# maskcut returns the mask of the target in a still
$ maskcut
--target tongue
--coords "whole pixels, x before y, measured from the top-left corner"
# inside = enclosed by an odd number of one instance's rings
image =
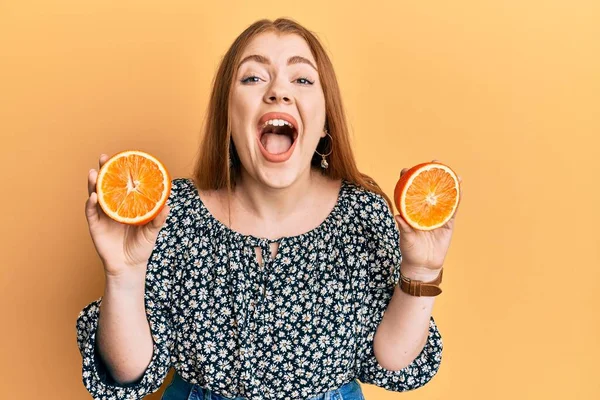
[[[281,135],[274,133],[266,133],[261,137],[261,142],[268,153],[275,154],[279,154],[284,153],[289,150],[292,144],[292,141],[290,137],[286,135]]]

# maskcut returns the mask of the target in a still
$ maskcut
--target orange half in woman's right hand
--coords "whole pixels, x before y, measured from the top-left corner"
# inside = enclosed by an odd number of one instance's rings
[[[105,162],[98,174],[96,188],[99,204],[107,216],[118,222],[131,225],[143,225],[154,219],[165,206],[170,194],[171,186],[171,178],[165,166],[157,159],[151,155],[141,151],[132,150],[118,153]]]

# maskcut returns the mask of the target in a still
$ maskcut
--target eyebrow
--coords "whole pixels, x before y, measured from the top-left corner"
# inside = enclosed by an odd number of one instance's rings
[[[250,55],[246,57],[238,64],[238,70],[244,62],[251,61],[255,61],[259,63],[270,65],[271,64],[270,60],[266,57],[258,54],[253,54],[255,55]],[[300,56],[292,56],[287,60],[287,65],[291,65],[295,64],[302,63],[310,65],[313,69],[318,70],[311,61],[304,57]]]

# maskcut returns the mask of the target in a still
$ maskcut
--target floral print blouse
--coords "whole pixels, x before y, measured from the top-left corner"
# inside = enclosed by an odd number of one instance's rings
[[[402,257],[399,248],[399,233],[384,197],[343,180],[336,204],[326,219],[317,227],[301,235],[280,238],[277,255],[272,258],[269,244],[276,241],[243,234],[232,230],[215,218],[204,205],[192,180],[188,178],[174,178],[168,204],[172,210],[158,237],[147,267],[145,290],[145,307],[154,342],[152,359],[139,381],[120,386],[108,374],[95,348],[96,334],[101,298],[87,305],[78,316],[76,324],[78,346],[82,355],[83,384],[95,399],[138,399],[158,390],[171,367],[185,380],[226,397],[242,396],[251,399],[305,399],[336,388],[356,378],[362,382],[399,392],[415,389],[427,383],[439,370],[442,352],[442,340],[433,318],[430,319],[428,341],[420,354],[409,366],[397,371],[387,370],[378,364],[373,352],[373,338],[398,281]],[[262,265],[257,262],[254,247],[262,249]]]

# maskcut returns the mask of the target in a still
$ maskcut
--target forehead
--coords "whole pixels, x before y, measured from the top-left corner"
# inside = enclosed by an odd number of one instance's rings
[[[242,59],[250,55],[256,54],[266,56],[273,62],[277,64],[285,64],[290,56],[301,56],[306,58],[316,65],[313,55],[306,41],[301,37],[295,34],[279,34],[272,32],[258,35],[252,39],[243,52],[241,58]]]

